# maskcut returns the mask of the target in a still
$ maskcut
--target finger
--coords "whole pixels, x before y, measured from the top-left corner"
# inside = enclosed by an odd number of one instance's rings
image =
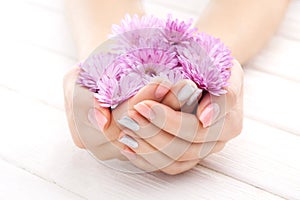
[[[141,138],[153,147],[166,155],[170,158],[174,160],[181,161],[186,161],[190,160],[201,159],[210,153],[216,151],[220,149],[224,146],[224,142],[218,142],[216,141],[212,142],[198,143],[194,143],[188,142],[172,135],[158,128],[149,122],[137,113],[131,112],[130,117],[138,123],[142,128],[138,131],[133,132],[127,129],[124,130],[125,133],[130,136],[134,139]]]
[[[217,96],[206,94],[204,98],[201,101],[197,109],[197,115],[203,125],[203,127],[207,127],[226,115],[229,111],[233,109],[241,98],[241,95],[243,87],[243,71],[240,65],[237,61],[234,61],[234,65],[231,69],[231,76],[229,80],[229,84],[226,88],[227,92],[225,95]]]
[[[141,101],[148,99],[160,102],[164,96],[170,90],[171,84],[168,80],[160,79],[156,79],[155,82],[152,82],[145,86],[134,96],[129,99],[118,106],[112,112],[113,120],[111,121],[120,122],[121,119],[121,123],[122,125],[122,121],[127,120],[122,118],[126,116],[128,110],[132,110],[134,105]]]
[[[107,108],[103,108],[99,107],[97,102],[95,101],[94,94],[86,89],[76,84],[75,87],[73,99],[73,105],[72,112],[73,110],[74,119],[73,123],[74,123],[77,130],[77,134],[86,148],[89,148],[93,146],[105,143],[110,140],[106,137],[103,133],[109,129],[113,128],[110,123],[111,119],[109,110]],[[95,124],[92,124],[96,121],[98,126],[95,127]]]
[[[199,90],[194,82],[190,80],[185,79],[180,81],[173,86],[172,86],[170,91],[168,92],[164,98],[163,97],[162,103],[174,109],[179,111],[186,102],[188,102],[189,107],[193,102],[190,101],[190,99],[196,91],[196,94],[200,95]],[[197,97],[194,96],[192,100],[196,100]]]
[[[121,152],[131,163],[137,167],[142,170],[144,170],[140,172],[149,172],[160,171],[155,167],[153,166],[148,162],[129,148],[127,147],[123,147],[125,148],[121,150]]]
[[[174,162],[173,164],[162,169],[160,170],[163,172],[169,175],[176,175],[187,171],[191,169],[196,166],[199,162],[201,160],[197,159],[195,160],[179,162]]]
[[[74,114],[75,113],[71,112],[73,108],[73,96],[75,84],[77,77],[78,77],[79,69],[80,68],[76,67],[72,69],[64,76],[63,84],[65,108],[67,117],[68,124],[71,134],[73,141],[76,145],[77,146],[81,148],[85,148],[84,145],[79,136],[74,122]]]
[[[197,105],[198,107],[198,103],[202,96],[202,92],[203,92],[202,90],[198,88],[192,95],[188,100],[182,107],[181,110],[183,112],[189,113],[193,113],[196,107]]]
[[[80,86],[77,82],[78,75],[80,71],[79,67],[74,67],[64,78],[64,83],[65,105],[68,122],[70,129],[74,142],[77,146],[92,149],[100,144],[105,144],[108,140],[103,134],[103,132],[110,127],[110,112],[107,108],[103,108],[98,105],[98,102],[95,101],[94,94],[85,88]]]
[[[190,149],[194,148],[190,146],[196,146],[189,142],[188,142],[172,135],[159,128],[144,118],[138,113],[136,111],[132,111],[128,113],[128,116],[136,122],[138,123],[141,128],[137,131],[133,132],[127,129],[123,130],[126,133],[135,139],[136,138],[141,138],[152,146],[159,151],[163,153],[173,160],[178,160],[184,153]],[[193,159],[197,158],[196,155]]]
[[[201,160],[214,153],[220,152],[225,146],[227,144],[224,142],[208,142],[206,143],[202,143],[201,146],[199,154],[199,157]],[[185,156],[188,158],[188,155]]]
[[[134,106],[135,110],[150,122],[160,129],[164,130],[166,132],[189,142],[196,143],[210,142],[223,141],[228,141],[228,138],[232,137],[231,134],[232,134],[233,126],[238,126],[237,130],[240,131],[242,124],[236,124],[242,122],[242,118],[241,115],[242,109],[239,109],[240,111],[230,114],[231,118],[225,117],[221,120],[219,120],[211,126],[207,128],[203,128],[201,123],[195,115],[172,110],[171,108],[160,103],[152,101],[144,101]]]
[[[185,113],[179,111],[175,111],[169,107],[159,103],[152,101],[147,100],[139,103],[134,106],[134,109],[153,124],[159,128],[175,136],[183,139],[190,142],[197,140],[197,134],[206,131],[205,129],[200,129],[199,125],[201,125],[198,120],[196,116],[191,114]]]
[[[226,142],[233,138],[237,136],[241,133],[243,126],[243,113],[242,108],[237,108],[227,113],[224,119],[224,125],[221,136],[220,136],[219,140],[225,142]],[[216,123],[211,126],[217,126],[217,123]],[[239,105],[238,107],[240,107]]]
[[[138,138],[133,139],[132,137],[126,134],[126,132],[121,132],[119,141],[122,142],[130,147],[131,147],[131,149],[148,162],[153,166],[158,169],[170,174],[180,173],[189,169],[196,165],[198,163],[199,159],[182,162],[178,162],[174,160],[173,160],[156,149],[143,140]],[[129,142],[125,140],[133,140],[139,145],[131,145],[132,141]]]
[[[180,162],[185,161],[189,161],[199,159],[203,159],[209,155],[213,153],[221,151],[224,147],[225,146],[225,142],[213,142],[197,143],[193,143],[187,144],[187,142],[183,143],[182,145],[183,140],[179,140],[181,139],[174,137],[172,138],[166,137],[162,134],[164,133],[159,133],[161,134],[148,138],[147,138],[143,140],[152,146],[152,147],[161,152],[173,160],[180,161]],[[140,141],[138,136],[134,133],[133,132],[128,130],[124,130],[124,133],[131,137],[136,141]]]
[[[161,169],[173,163],[175,161],[158,151],[146,142],[144,140],[137,138],[134,139],[128,135],[124,132],[121,132],[120,136],[119,141],[120,142],[128,146],[129,147],[136,153],[142,157],[157,169]]]
[[[126,101],[122,103],[115,109],[114,110],[115,113],[117,109],[119,114],[122,111],[132,109],[135,104],[139,102],[147,99],[152,100],[159,102],[161,101],[164,96],[168,93],[171,87],[171,82],[165,79],[162,79],[158,78],[156,79],[155,79],[151,82],[138,91],[138,93],[136,94],[127,101]]]
[[[100,160],[110,160],[116,158],[121,158],[123,157],[120,151],[120,149],[122,149],[126,146],[116,140],[115,141],[111,141],[100,145],[90,146],[89,147],[89,152],[91,152],[95,158],[99,159]]]

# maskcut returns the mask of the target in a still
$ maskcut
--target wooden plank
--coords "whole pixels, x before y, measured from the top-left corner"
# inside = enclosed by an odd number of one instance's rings
[[[261,121],[270,125],[271,126],[279,128],[295,134],[300,135],[299,118],[300,108],[299,104],[300,100],[300,82],[297,82],[285,79],[265,73],[249,69],[245,70],[244,99],[244,103],[245,115],[253,119]]]
[[[202,165],[223,173],[231,177],[235,177],[239,180],[252,184],[259,188],[263,188],[268,191],[279,195],[289,199],[299,199],[300,195],[300,159],[299,155],[300,149],[300,137],[288,133],[262,124],[252,120],[245,119],[244,128],[243,132],[240,136],[228,143],[226,148],[221,152],[212,156],[204,161]]]
[[[20,0],[23,1],[27,4],[31,4],[30,5],[39,7],[44,10],[48,10],[53,12],[62,13],[63,15],[64,10],[63,6],[64,2],[63,0],[42,0],[44,1],[36,0]]]
[[[208,199],[241,199],[279,199],[278,197],[262,190],[218,173],[206,168],[200,167],[179,176],[169,176],[161,174],[130,174],[118,172],[99,163],[85,151],[75,148],[71,141],[68,131],[63,111],[54,109],[41,103],[0,87],[0,95],[6,97],[0,105],[0,120],[6,122],[0,126],[0,156],[12,163],[42,177],[49,182],[53,182],[88,199],[118,199],[122,198],[129,199],[151,199],[155,198],[159,199],[176,198],[199,199],[203,198]]]
[[[1,43],[8,48],[0,49],[0,53],[5,56],[1,58],[2,64],[0,68],[3,71],[0,74],[0,85],[16,90],[28,96],[37,98],[42,101],[60,108],[63,109],[63,90],[62,83],[64,74],[75,64],[74,60],[50,51],[34,46],[21,43],[12,42],[8,44]],[[14,48],[14,44],[18,46],[17,53]]]
[[[245,192],[246,198],[273,198],[274,196],[230,178],[214,173],[210,170],[194,170],[176,178],[166,178],[162,175],[124,175],[108,169],[89,157],[86,152],[77,150],[72,146],[65,122],[64,114],[61,112],[29,99],[37,97],[48,100],[54,96],[58,98],[54,101],[61,106],[62,98],[58,94],[61,77],[66,70],[65,65],[61,65],[63,55],[73,57],[72,48],[66,40],[71,39],[65,34],[60,35],[61,26],[65,27],[65,22],[59,22],[64,19],[53,12],[45,12],[41,9],[31,5],[16,7],[2,7],[1,14],[4,36],[1,40],[1,45],[5,44],[1,54],[6,55],[2,67],[7,74],[1,73],[1,83],[8,87],[22,91],[22,95],[16,95],[12,92],[1,92],[1,96],[9,97],[2,100],[1,111],[1,120],[5,122],[0,128],[2,136],[0,151],[5,158],[44,177],[49,181],[54,181],[89,198],[110,197],[117,199],[121,197],[142,198],[162,197],[163,190],[174,196],[196,198],[216,195],[211,198],[218,197],[237,198]],[[237,143],[234,148],[230,144],[230,149],[227,157],[208,158],[209,163],[214,163],[207,166],[246,182],[286,197],[296,198],[299,193],[297,187],[299,175],[295,172],[299,171],[299,163],[296,159],[298,147],[290,141],[298,142],[293,136],[279,131],[282,137],[274,137],[271,133],[279,130],[268,128],[263,128],[255,123],[248,123],[248,132],[268,132],[268,136],[256,135],[254,142]],[[299,133],[296,120],[298,96],[293,95],[299,88],[297,83],[273,76],[266,76],[249,69],[246,74],[246,92],[245,97],[246,115],[295,133]],[[39,48],[30,46],[26,43],[32,43],[60,55],[50,56],[45,53],[38,53]],[[281,105],[288,98],[289,104],[278,110],[285,115],[278,115],[274,109],[275,105]],[[24,46],[7,40],[15,33],[24,33],[23,35],[17,34],[13,37],[18,41],[26,41]],[[24,16],[21,23],[20,18],[13,15],[12,9]],[[29,72],[43,76],[31,78],[25,77]],[[285,146],[284,155],[279,153],[278,146]],[[242,152],[232,160],[231,156],[243,149]],[[47,93],[52,83],[54,83],[53,92]],[[19,27],[12,27],[11,23],[24,25]],[[283,97],[278,91],[287,91]],[[230,167],[223,169],[223,165],[228,163]],[[71,58],[66,64],[75,62]],[[272,146],[269,150],[264,149],[265,146]],[[50,68],[59,65],[63,68]],[[271,165],[275,165],[274,169],[269,170]],[[45,23],[38,22],[38,17],[41,22],[45,18]],[[258,144],[254,143],[258,140],[263,140]],[[40,67],[50,62],[47,67]],[[270,138],[276,140],[265,142]],[[111,185],[117,186],[112,190]],[[56,72],[60,76],[53,76]],[[149,197],[145,194],[154,194]],[[37,56],[31,56],[30,52]],[[267,98],[258,99],[262,96]],[[55,77],[53,81],[50,77]],[[33,93],[39,91],[37,95]],[[57,26],[58,21],[61,25]],[[13,20],[4,20],[9,18]]]
[[[6,40],[7,45],[11,42],[16,42],[20,43],[25,41],[28,44],[32,44],[60,54],[75,59],[76,55],[75,46],[67,23],[66,23],[64,15],[61,13],[53,12],[48,9],[43,9],[40,7],[27,3],[23,1],[17,1],[13,0],[15,1],[10,1],[0,4],[0,20],[4,34],[1,40]],[[1,48],[13,48],[16,52],[18,49],[18,43],[17,46],[6,46]],[[17,2],[18,6],[15,6]],[[12,9],[15,12],[11,12]]]
[[[299,58],[300,46],[300,41],[298,41],[287,39],[282,36],[275,36],[266,47],[262,50],[260,54],[259,54],[249,62],[250,63],[244,67],[247,68],[252,69],[256,69],[262,71],[282,77],[300,82],[300,62]],[[300,30],[299,33],[300,36]]]
[[[50,183],[44,180],[21,169],[11,165],[1,160],[0,161],[0,199],[25,199],[38,200],[42,199],[47,200],[54,200],[52,199],[59,200],[61,199],[66,200],[75,200],[84,199],[77,195],[62,188],[58,186],[53,183]]]

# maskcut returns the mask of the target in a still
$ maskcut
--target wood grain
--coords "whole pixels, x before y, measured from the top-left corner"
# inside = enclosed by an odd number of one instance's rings
[[[0,22],[2,26],[0,41],[1,64],[0,83],[0,118],[1,122],[0,131],[0,199],[18,199],[25,195],[35,199],[47,198],[52,199],[164,199],[282,199],[300,199],[300,162],[299,158],[300,146],[299,106],[300,98],[300,64],[298,56],[300,49],[300,11],[300,0],[291,1],[289,8],[281,26],[270,42],[245,68],[245,122],[243,132],[239,137],[231,141],[223,151],[208,158],[193,170],[178,176],[173,177],[158,173],[138,175],[122,173],[109,168],[95,160],[88,152],[78,149],[73,145],[69,134],[63,109],[62,77],[76,62],[76,53],[71,34],[64,17],[62,1],[14,0],[0,3]],[[163,17],[172,12],[176,17],[184,19],[196,18],[208,1],[187,0],[183,3],[179,0],[168,1],[148,0],[144,1],[147,12]]]
[[[30,98],[21,95],[15,92],[0,88],[1,94],[7,97],[0,106],[1,111],[0,120],[7,122],[0,127],[0,136],[6,140],[0,140],[0,157],[15,165],[41,177],[50,183],[54,183],[57,185],[89,199],[96,199],[100,197],[104,199],[119,199],[123,196],[132,199],[151,199],[156,198],[160,199],[177,198],[197,199],[202,198],[213,199],[217,198],[232,199],[238,199],[243,196],[247,199],[275,199],[278,197],[269,193],[209,169],[203,167],[199,167],[187,173],[177,176],[169,176],[161,174],[128,174],[111,169],[98,162],[86,151],[77,149],[72,143],[68,131],[63,111],[56,109]],[[16,115],[9,114],[12,109],[6,106],[10,102],[16,111]],[[27,117],[29,112],[35,112],[30,118]],[[17,103],[22,96],[22,104]]]
[[[52,199],[61,200],[81,200],[85,199],[52,183],[50,183],[37,176],[32,175],[32,174],[5,162],[0,159],[0,175],[1,179],[0,184],[0,199],[35,199],[54,200]]]

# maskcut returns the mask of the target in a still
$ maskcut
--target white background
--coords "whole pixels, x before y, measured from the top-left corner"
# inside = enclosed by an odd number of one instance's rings
[[[245,118],[244,129],[241,135],[229,143],[223,151],[210,157],[189,172],[173,177],[158,173],[139,175],[125,174],[110,169],[97,162],[85,151],[75,147],[69,134],[63,107],[62,77],[76,62],[75,48],[64,15],[62,2],[58,0],[33,0],[13,1],[0,1],[0,51],[1,55],[0,76],[0,199],[133,199],[221,199],[300,199],[300,105],[300,0],[292,1],[283,23],[268,45],[245,68]],[[198,0],[172,1],[149,0],[144,5],[148,12],[163,16],[170,12],[181,18],[195,17],[206,4]]]

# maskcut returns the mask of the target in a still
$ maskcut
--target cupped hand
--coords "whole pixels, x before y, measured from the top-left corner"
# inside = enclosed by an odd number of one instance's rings
[[[101,107],[99,105],[95,99],[92,92],[76,83],[80,72],[80,68],[76,66],[67,73],[64,77],[64,82],[63,86],[64,90],[65,108],[67,118],[70,131],[74,142],[77,146],[88,150],[100,160],[106,160],[115,158],[126,159],[119,151],[127,147],[118,141],[121,130],[119,125],[116,122],[116,117],[112,115],[110,109]],[[139,91],[139,93],[130,99],[124,102],[116,110],[120,113],[126,112],[123,109],[132,109],[134,105],[143,100],[150,99],[150,100],[161,101],[162,97],[167,93],[170,87],[170,83],[158,81],[148,85]]]
[[[66,112],[73,139],[76,145],[82,148],[86,148],[93,152],[96,157],[102,160],[117,158],[123,158],[120,153],[120,148],[122,154],[126,156],[135,165],[147,171],[159,170],[169,174],[177,174],[185,171],[196,165],[201,159],[214,152],[220,151],[228,140],[234,137],[240,133],[242,125],[242,91],[243,73],[240,65],[236,61],[233,68],[227,95],[219,97],[211,97],[206,94],[201,101],[197,109],[197,116],[186,113],[192,111],[197,103],[202,94],[191,81],[182,81],[172,87],[170,93],[170,83],[164,81],[160,81],[147,85],[135,96],[123,103],[114,110],[112,116],[109,109],[99,107],[93,96],[93,93],[75,83],[78,76],[79,68],[75,68],[66,75],[64,81],[64,85]],[[130,142],[125,142],[127,137],[132,138],[139,146],[135,148],[128,148]],[[132,123],[126,128],[127,119],[131,120],[139,126],[139,130],[132,130]],[[152,116],[145,114],[145,109],[149,110],[150,114],[153,111],[159,112]],[[219,104],[219,109],[212,109],[211,103]],[[178,111],[182,108],[184,112]],[[209,112],[204,110],[214,110]],[[209,117],[203,117],[204,114]],[[224,123],[225,127],[221,127]]]
[[[87,149],[95,155],[98,159],[105,160],[115,158],[120,158],[124,157],[120,153],[119,148],[124,148],[124,146],[117,141],[112,138],[105,137],[104,132],[110,132],[109,136],[112,136],[119,131],[113,120],[111,120],[111,114],[109,109],[100,107],[95,101],[93,93],[77,84],[77,80],[80,69],[76,66],[67,73],[64,77],[64,85],[63,83],[65,102],[65,110],[67,118],[70,131],[74,142],[78,147]]]
[[[160,170],[169,174],[177,174],[190,169],[197,164],[200,160],[213,153],[222,150],[227,142],[239,134],[242,128],[243,114],[243,70],[238,62],[234,60],[234,65],[232,68],[232,73],[227,90],[227,94],[218,97],[205,94],[196,109],[196,115],[187,112],[192,112],[202,94],[199,90],[195,89],[195,85],[189,81],[183,81],[171,88],[171,92],[168,93],[160,103],[152,100],[146,100],[136,104],[132,110],[129,109],[127,114],[129,118],[126,123],[121,122],[123,126],[123,130],[120,138],[128,147],[123,150],[123,154],[127,156],[131,161],[135,165],[146,170]],[[180,107],[184,109],[184,112],[180,111]],[[136,123],[134,127],[131,125]]]

